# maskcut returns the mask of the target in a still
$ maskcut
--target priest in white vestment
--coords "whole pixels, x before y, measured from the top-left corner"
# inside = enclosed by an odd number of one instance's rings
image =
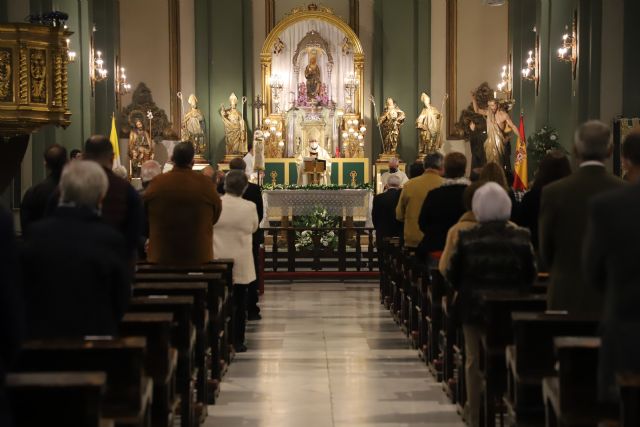
[[[298,185],[307,185],[311,183],[308,176],[304,172],[304,160],[314,158],[326,161],[326,169],[319,179],[319,183],[323,185],[327,185],[330,183],[331,171],[331,157],[327,151],[317,143],[319,142],[315,140],[311,140],[308,146],[304,148],[296,159],[298,176]]]

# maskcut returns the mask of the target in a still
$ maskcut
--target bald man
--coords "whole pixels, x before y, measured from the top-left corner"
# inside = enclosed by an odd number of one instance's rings
[[[402,187],[409,179],[405,172],[399,170],[399,159],[396,157],[391,157],[388,162],[389,170],[381,175],[381,181],[383,189],[387,187],[389,177],[392,175],[397,175],[400,179],[400,187]]]

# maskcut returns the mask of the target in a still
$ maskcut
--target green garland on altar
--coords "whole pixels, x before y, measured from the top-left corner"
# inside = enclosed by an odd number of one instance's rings
[[[325,185],[316,184],[306,185],[288,184],[290,185],[280,184],[276,184],[266,183],[261,187],[265,190],[342,190],[349,189],[368,190],[373,191],[373,186],[369,183],[359,184],[355,186],[333,184]]]

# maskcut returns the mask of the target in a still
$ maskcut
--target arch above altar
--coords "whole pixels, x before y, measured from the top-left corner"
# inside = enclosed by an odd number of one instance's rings
[[[293,9],[287,16],[276,25],[266,38],[261,51],[261,73],[262,97],[265,104],[265,115],[279,114],[293,107],[308,106],[321,106],[334,109],[339,108],[361,117],[364,106],[364,54],[361,42],[350,26],[326,7],[311,4],[305,7]],[[318,74],[319,86],[316,97],[312,98],[308,96],[308,89],[313,89],[305,75],[311,75],[315,78]],[[313,74],[315,66],[308,70],[310,61],[314,55],[318,70],[317,74]]]

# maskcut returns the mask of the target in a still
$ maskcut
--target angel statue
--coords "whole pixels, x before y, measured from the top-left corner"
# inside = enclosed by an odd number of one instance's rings
[[[238,100],[234,92],[229,96],[230,105],[227,109],[222,103],[219,112],[222,118],[224,125],[226,145],[226,155],[244,155],[247,151],[247,135],[245,123],[243,117],[236,107]],[[245,99],[243,96],[243,103]]]
[[[387,98],[385,109],[378,120],[378,124],[381,129],[383,137],[383,154],[387,155],[396,154],[399,137],[400,127],[404,122],[407,115],[400,109],[392,98]]]
[[[139,178],[141,167],[143,163],[154,158],[154,143],[150,135],[149,131],[144,128],[143,117],[136,116],[138,117],[133,117],[133,125],[129,138],[128,153],[130,161],[130,173],[132,178]]]
[[[198,98],[192,93],[187,100],[191,110],[185,114],[182,121],[181,134],[181,139],[184,141],[191,141],[194,146],[196,156],[203,156],[207,149],[205,139],[206,126],[202,112],[197,108]],[[178,92],[178,97],[182,102],[182,93]]]

